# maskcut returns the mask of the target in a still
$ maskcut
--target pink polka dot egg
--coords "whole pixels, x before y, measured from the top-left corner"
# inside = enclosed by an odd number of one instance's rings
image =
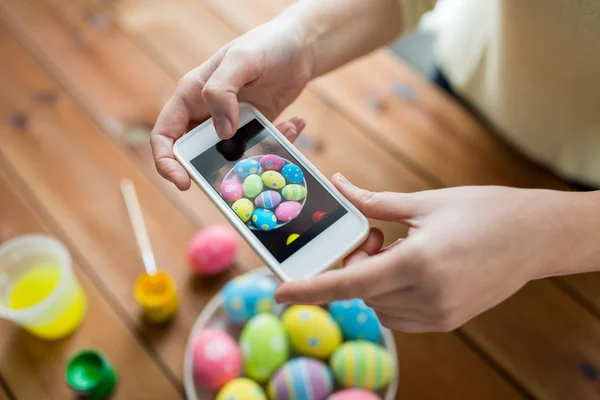
[[[193,345],[193,359],[194,377],[196,381],[205,387],[211,390],[217,390],[230,381],[240,376],[242,368],[242,357],[241,352],[235,340],[225,332],[215,329],[209,328],[205,328],[196,335]]]
[[[188,261],[192,269],[196,272],[203,275],[215,275],[227,269],[233,261],[237,252],[239,241],[237,232],[231,227],[224,225],[216,225],[204,229],[198,232],[188,245],[187,255]]]
[[[327,400],[381,400],[381,398],[376,394],[372,392],[366,390],[360,389],[347,389],[335,393],[328,397]]]

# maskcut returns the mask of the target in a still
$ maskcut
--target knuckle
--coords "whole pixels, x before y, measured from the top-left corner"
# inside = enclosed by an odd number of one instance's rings
[[[354,297],[355,287],[354,283],[355,279],[350,277],[345,278],[340,280],[336,286],[334,292],[335,297],[341,300],[350,299]]]
[[[195,93],[202,92],[205,86],[205,82],[199,78],[196,74],[192,72],[188,72],[182,77],[180,79],[177,86],[177,91],[185,93]]]

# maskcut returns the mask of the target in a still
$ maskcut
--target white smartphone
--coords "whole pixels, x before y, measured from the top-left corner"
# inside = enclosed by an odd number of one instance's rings
[[[223,141],[217,136],[212,120],[208,120],[179,139],[174,146],[175,157],[185,168],[191,177],[257,253],[278,278],[288,281],[311,277],[329,268],[363,242],[367,236],[369,227],[367,219],[349,202],[334,187],[261,113],[249,104],[241,103],[239,128],[233,138]]]

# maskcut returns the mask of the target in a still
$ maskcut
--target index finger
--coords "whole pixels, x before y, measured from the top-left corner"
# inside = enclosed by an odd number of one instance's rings
[[[180,81],[174,94],[160,113],[151,134],[150,141],[157,170],[164,178],[171,181],[181,190],[187,190],[190,186],[190,178],[185,170],[174,157],[173,148],[174,142],[186,133],[190,122],[200,122],[206,120],[209,116],[208,109],[202,97],[202,90],[209,76],[214,72],[221,60],[222,54],[218,54],[197,68],[187,73]]]
[[[381,253],[338,270],[330,271],[309,279],[295,281],[282,284],[276,292],[275,297],[278,303],[318,304],[355,298],[368,298],[381,293],[387,293],[398,285],[397,276],[394,266],[400,261],[396,252],[389,251]]]

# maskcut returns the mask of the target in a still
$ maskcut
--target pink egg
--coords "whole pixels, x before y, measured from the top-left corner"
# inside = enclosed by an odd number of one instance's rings
[[[372,392],[360,389],[346,389],[348,390],[343,390],[335,393],[328,397],[327,400],[381,400],[379,396]]]
[[[283,166],[285,164],[285,160],[281,157],[276,155],[266,155],[262,157],[261,156],[260,163],[261,167],[265,170],[280,170]]]
[[[228,202],[232,203],[241,198],[243,194],[243,189],[241,184],[237,180],[233,179],[223,181],[220,187],[220,192],[222,197]]]
[[[199,274],[208,275],[213,275],[221,272],[228,268],[236,256],[239,241],[238,235],[234,229],[226,225],[216,225],[204,229],[197,233],[188,246],[187,254],[189,263],[192,269]]]
[[[292,201],[287,201],[280,204],[275,211],[276,216],[279,220],[283,222],[287,222],[297,217],[302,209],[302,205],[298,202]]]
[[[230,381],[240,376],[242,368],[242,357],[240,349],[234,339],[226,333],[215,329],[206,328],[199,332],[194,341],[193,346],[193,360],[194,376],[196,381],[208,389],[213,390],[217,390]]]

